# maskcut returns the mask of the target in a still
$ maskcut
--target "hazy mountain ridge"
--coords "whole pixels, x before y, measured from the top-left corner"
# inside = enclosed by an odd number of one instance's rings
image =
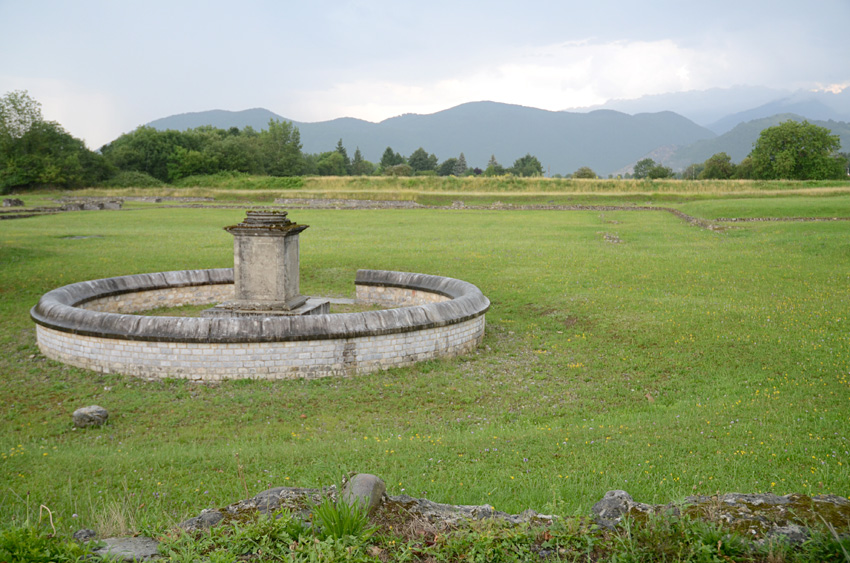
[[[790,119],[808,121],[827,128],[840,136],[843,152],[850,149],[850,118],[838,119],[845,108],[850,116],[850,90],[838,93],[785,92],[763,88],[739,88],[644,97],[638,100],[612,101],[611,105],[624,104],[629,107],[653,107],[663,102],[684,110],[716,99],[719,107],[734,109],[751,101],[769,101],[725,116],[704,127],[678,113],[668,110],[630,114],[610,109],[598,109],[582,112],[554,111],[486,101],[467,103],[431,114],[404,114],[376,123],[348,117],[312,123],[294,121],[262,108],[239,111],[216,110],[176,115],[154,121],[148,124],[158,129],[186,129],[207,125],[223,128],[250,126],[258,130],[266,128],[270,119],[289,120],[300,130],[304,153],[318,153],[333,150],[340,138],[351,156],[358,147],[365,159],[378,163],[387,146],[407,157],[421,146],[441,161],[464,154],[469,165],[484,168],[492,154],[504,166],[510,166],[516,159],[529,153],[539,158],[548,174],[570,174],[582,166],[588,166],[601,175],[621,173],[648,156],[678,171],[693,163],[702,162],[717,152],[727,152],[735,163],[747,156],[762,130]],[[716,111],[706,108],[702,116],[718,115]],[[718,137],[712,129],[723,132]]]
[[[608,110],[585,113],[559,112],[493,102],[472,102],[431,114],[407,114],[375,123],[349,118],[313,123],[291,121],[299,128],[304,152],[317,153],[333,150],[340,137],[351,156],[359,146],[364,158],[377,163],[387,146],[404,155],[409,155],[421,146],[442,161],[463,153],[470,166],[485,167],[492,154],[504,167],[528,153],[536,156],[550,173],[568,174],[583,166],[589,166],[602,175],[626,166],[660,145],[688,145],[698,140],[715,137],[712,132],[673,112],[631,115]],[[148,123],[158,129],[185,129],[208,125],[222,128],[251,126],[257,129],[263,129],[270,119],[287,119],[266,110],[254,109],[237,112],[218,110],[177,115]]]
[[[793,91],[747,86],[734,87],[643,96],[639,98],[622,100],[618,99],[608,101],[604,104],[580,108],[571,108],[570,111],[592,111],[600,109],[611,109],[632,114],[642,112],[673,111],[719,134],[726,133],[741,123],[779,114],[793,113],[810,120],[850,121],[850,88],[839,92],[823,91]]]

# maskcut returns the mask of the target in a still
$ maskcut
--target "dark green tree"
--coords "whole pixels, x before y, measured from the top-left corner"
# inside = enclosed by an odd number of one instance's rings
[[[596,179],[597,175],[590,167],[584,166],[578,169],[573,173],[572,177],[579,179]]]
[[[840,148],[839,136],[831,134],[830,130],[807,122],[786,121],[774,127],[767,128],[762,131],[749,156],[752,160],[754,176],[761,179],[781,179],[804,180],[835,179],[845,176],[841,160],[837,154]]]
[[[332,151],[320,154],[317,164],[317,173],[322,176],[343,176],[347,175],[347,171],[344,159],[342,155],[339,151]]]
[[[650,158],[646,158],[639,161],[635,164],[633,176],[636,179],[660,179],[669,178],[673,176],[672,168],[666,167]]]
[[[839,158],[843,161],[843,165],[845,173],[845,175],[850,176],[850,152],[842,152],[838,154]]]
[[[160,131],[148,126],[140,126],[134,131],[124,134],[101,149],[102,154],[106,157],[108,161],[121,170],[142,172],[162,181],[169,181],[168,166],[169,159],[177,147],[182,147],[188,150],[195,148],[182,133],[174,130]]]
[[[304,162],[301,150],[300,131],[290,122],[271,119],[269,123],[268,129],[260,133],[259,140],[265,171],[269,176],[296,176],[302,174],[304,167]]]
[[[499,164],[494,155],[491,155],[484,173],[485,176],[500,176],[506,174],[507,172],[505,168]]]
[[[393,151],[391,147],[387,147],[383,154],[380,162],[380,166],[385,169],[395,165],[404,164],[404,158],[398,153]]]
[[[634,167],[633,174],[634,179],[644,179],[649,177],[651,170],[657,166],[654,160],[650,158],[646,158],[637,162]]]
[[[413,175],[413,171],[409,164],[405,163],[400,163],[402,164],[397,164],[384,169],[384,174],[392,176],[409,176]]]
[[[344,174],[338,174],[341,175],[350,175],[352,168],[352,164],[350,159],[344,146],[341,138],[340,138],[337,145],[336,150],[343,158],[344,170],[345,170]]]
[[[458,159],[454,158],[449,158],[441,163],[438,168],[436,173],[440,176],[449,176],[454,174],[457,166]]]
[[[698,178],[702,172],[704,168],[704,163],[692,163],[682,171],[681,176],[682,179],[690,180],[694,180]]]
[[[408,157],[408,163],[411,167],[414,173],[435,171],[437,167],[437,157],[431,153],[430,155],[421,147],[420,147]]]
[[[101,155],[88,150],[83,142],[66,132],[58,123],[45,121],[41,117],[40,104],[23,91],[14,91],[0,98],[0,192],[6,193],[12,190],[43,186],[74,188],[97,183],[112,175],[114,171]]]
[[[188,176],[196,175],[211,174],[218,170],[218,164],[214,156],[209,153],[177,146],[169,157],[167,164],[168,176],[168,181],[172,182]]]
[[[669,167],[663,166],[662,164],[658,164],[650,170],[648,178],[653,179],[659,179],[672,178],[674,175],[673,170]]]
[[[732,178],[735,172],[735,165],[732,163],[731,158],[727,153],[723,152],[715,154],[704,162],[703,169],[699,176],[702,179],[727,179]]]
[[[510,170],[510,172],[518,176],[528,177],[537,176],[542,176],[543,172],[543,167],[537,158],[527,153],[526,155],[516,160]]]
[[[456,176],[460,177],[465,175],[467,171],[467,165],[464,153],[461,152],[456,162],[455,167],[453,173]]]
[[[735,172],[733,177],[736,179],[754,179],[754,171],[753,160],[748,156],[743,159],[735,168]]]
[[[359,147],[357,147],[352,162],[352,174],[357,176],[368,175],[372,174],[374,171],[375,165],[363,158]]]

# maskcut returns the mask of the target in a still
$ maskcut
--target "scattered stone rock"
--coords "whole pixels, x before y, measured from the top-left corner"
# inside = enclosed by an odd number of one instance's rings
[[[238,518],[250,512],[257,512],[266,514],[285,509],[300,517],[304,517],[309,514],[312,508],[320,503],[324,497],[329,497],[335,501],[337,497],[335,485],[321,489],[302,488],[292,487],[278,487],[264,491],[251,498],[234,503],[224,508],[216,509],[206,509],[197,517],[187,519],[177,526],[188,531],[201,530],[209,528],[229,519]]]
[[[593,505],[591,510],[600,526],[610,529],[615,528],[622,520],[627,515],[634,515],[635,512],[646,514],[656,512],[661,512],[662,508],[634,501],[630,494],[622,490],[613,490],[605,493],[602,499]],[[666,506],[664,508],[671,508]]]
[[[149,537],[139,536],[138,537],[116,538],[107,538],[102,540],[106,545],[93,551],[96,556],[102,557],[111,561],[115,560],[132,562],[143,561],[147,561],[159,558],[158,543],[155,539]]]
[[[80,542],[86,542],[96,537],[96,531],[89,529],[81,529],[74,533],[72,536],[74,539]]]
[[[343,487],[342,492],[342,500],[351,505],[356,502],[368,507],[368,513],[372,515],[381,504],[386,490],[386,486],[383,480],[374,475],[368,474],[356,474],[347,481]]]
[[[529,509],[518,515],[512,515],[505,512],[495,510],[491,505],[453,505],[437,503],[423,498],[414,498],[407,495],[389,496],[384,503],[384,508],[391,511],[402,512],[421,520],[444,527],[453,527],[461,524],[465,521],[495,519],[514,524],[529,523],[542,524],[551,522],[554,516],[541,515],[534,511]]]
[[[16,198],[4,198],[2,205],[4,207],[20,207],[24,206],[24,202],[20,199]]]
[[[850,500],[834,495],[822,495],[811,497],[799,494],[792,494],[781,496],[770,493],[756,494],[729,493],[717,496],[688,496],[681,505],[651,505],[635,502],[627,492],[619,490],[608,491],[591,509],[600,525],[610,529],[616,527],[626,515],[640,519],[649,514],[664,514],[683,515],[716,523],[757,541],[762,541],[771,537],[783,537],[790,542],[797,543],[804,541],[808,538],[807,526],[813,523],[825,523],[839,527],[845,526],[850,520]]]
[[[785,526],[777,526],[770,530],[767,535],[770,537],[783,537],[791,543],[799,544],[805,542],[809,537],[808,531],[803,526],[795,524],[790,524]]]
[[[716,496],[689,496],[680,504],[653,505],[637,502],[625,490],[611,490],[591,508],[598,525],[613,530],[627,517],[641,521],[652,515],[667,516],[685,516],[712,522],[757,541],[764,541],[778,537],[793,543],[804,542],[809,536],[807,525],[822,522],[841,528],[850,522],[850,500],[832,495],[809,497],[805,495],[746,494],[732,493]],[[498,511],[489,505],[453,505],[437,503],[424,498],[414,498],[407,495],[386,496],[384,482],[375,475],[355,474],[343,487],[338,497],[350,502],[355,498],[367,503],[379,519],[399,516],[429,523],[440,529],[454,528],[468,521],[492,519],[511,524],[549,525],[557,516],[539,514],[530,509],[516,515]],[[235,518],[244,518],[246,512],[271,513],[285,508],[307,523],[314,507],[327,497],[338,501],[336,486],[319,489],[284,487],[273,488],[222,509],[205,510],[197,517],[185,521],[178,526],[187,530],[205,529]]]
[[[188,531],[208,529],[214,526],[224,519],[224,515],[221,511],[214,509],[204,509],[199,516],[188,519],[178,525],[180,527]]]
[[[73,421],[76,428],[85,428],[91,426],[99,427],[106,423],[108,418],[108,413],[106,409],[96,405],[79,408],[73,414]]]

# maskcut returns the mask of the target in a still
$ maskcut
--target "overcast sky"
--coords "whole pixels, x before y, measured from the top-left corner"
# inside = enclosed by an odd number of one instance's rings
[[[0,0],[0,94],[22,89],[42,103],[45,118],[55,120],[94,149],[143,123],[173,114],[214,109],[240,110],[260,106],[295,121],[320,121],[347,116],[376,121],[404,113],[431,113],[470,101],[487,100],[557,110],[655,94],[741,85],[794,89],[850,88],[850,0],[620,1],[381,0],[221,1],[143,0]]]

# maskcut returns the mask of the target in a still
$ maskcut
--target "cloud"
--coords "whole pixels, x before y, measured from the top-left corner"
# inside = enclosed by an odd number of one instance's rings
[[[598,104],[614,97],[636,97],[648,94],[687,90],[700,86],[693,77],[705,62],[706,57],[692,49],[682,48],[670,40],[654,41],[621,41],[598,43],[590,41],[568,42],[519,50],[514,56],[435,80],[422,79],[417,81],[364,79],[337,83],[328,88],[310,91],[294,109],[296,113],[306,116],[306,120],[321,120],[346,115],[377,121],[403,113],[429,113],[466,102],[478,100],[489,100],[554,110]]]

